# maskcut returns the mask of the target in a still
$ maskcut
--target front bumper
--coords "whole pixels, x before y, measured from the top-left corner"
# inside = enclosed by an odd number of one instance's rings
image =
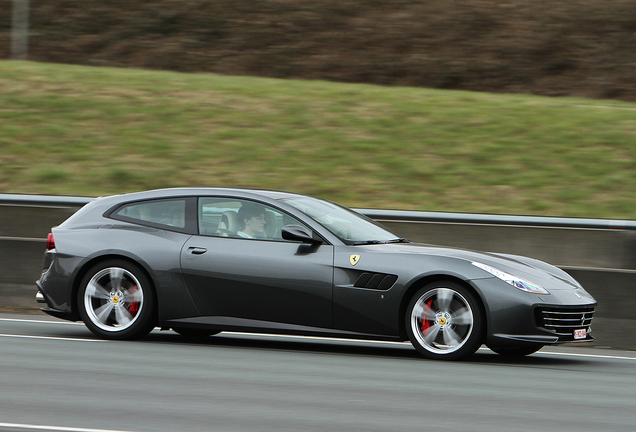
[[[488,322],[486,340],[488,346],[500,347],[526,345],[549,345],[576,342],[589,342],[595,340],[592,334],[592,321],[597,302],[583,289],[571,289],[551,290],[549,295],[540,295],[521,291],[497,279],[489,279],[472,281],[477,289],[481,291]]]

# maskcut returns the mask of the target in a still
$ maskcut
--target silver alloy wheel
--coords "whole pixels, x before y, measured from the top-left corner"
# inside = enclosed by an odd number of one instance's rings
[[[457,291],[447,288],[434,288],[421,296],[413,306],[410,318],[411,330],[418,343],[429,352],[436,354],[450,354],[462,348],[468,341],[473,331],[474,323],[474,313],[467,299]]]
[[[118,267],[108,267],[98,272],[91,278],[86,287],[83,300],[86,313],[91,322],[100,329],[109,332],[117,332],[122,331],[132,326],[140,316],[144,305],[143,291],[137,278],[128,270]]]

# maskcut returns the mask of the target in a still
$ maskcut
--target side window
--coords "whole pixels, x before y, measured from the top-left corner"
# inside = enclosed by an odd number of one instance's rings
[[[282,227],[288,224],[295,224],[303,226],[311,233],[310,229],[294,218],[270,206],[253,201],[229,198],[199,198],[199,231],[200,235],[279,241],[285,241],[281,235]]]
[[[150,225],[161,225],[180,229],[184,229],[186,225],[185,219],[186,211],[186,199],[176,199],[174,200],[161,200],[133,203],[123,206],[111,215],[116,219],[125,220]]]

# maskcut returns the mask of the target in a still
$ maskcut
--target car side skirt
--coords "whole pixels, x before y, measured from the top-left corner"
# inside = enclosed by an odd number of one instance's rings
[[[384,341],[403,341],[400,337],[394,336],[390,336],[376,335],[331,329],[290,324],[255,320],[250,319],[219,316],[203,316],[190,318],[169,320],[160,324],[163,328],[180,327],[207,329],[219,331],[261,333],[329,337],[348,339],[381,340]]]

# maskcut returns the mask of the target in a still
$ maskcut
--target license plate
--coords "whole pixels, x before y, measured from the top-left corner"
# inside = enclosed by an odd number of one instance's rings
[[[574,332],[574,339],[577,340],[581,339],[585,339],[587,335],[587,333],[586,329],[575,329]]]

